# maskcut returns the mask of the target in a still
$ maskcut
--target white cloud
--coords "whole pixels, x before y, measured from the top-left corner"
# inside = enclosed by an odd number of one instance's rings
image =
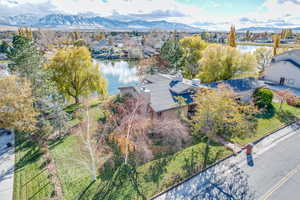
[[[221,16],[211,12],[203,8],[195,6],[179,3],[175,0],[0,0],[0,15],[13,15],[31,13],[37,14],[39,11],[41,15],[56,12],[72,14],[87,13],[94,13],[101,16],[108,17],[114,17],[117,19],[137,19],[160,20],[165,20],[190,24],[204,24],[200,27],[206,28],[227,30],[234,23],[239,29],[248,26],[283,26],[300,26],[300,0],[267,0],[254,12],[244,13],[243,16]],[[209,2],[211,7],[220,9],[221,5],[214,0]],[[226,5],[225,9],[229,9],[230,1]],[[244,17],[244,21],[240,19]]]

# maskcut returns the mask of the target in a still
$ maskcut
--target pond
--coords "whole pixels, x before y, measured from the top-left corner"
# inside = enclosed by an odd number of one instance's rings
[[[115,61],[109,60],[97,60],[96,58],[95,62],[99,64],[100,66],[101,71],[104,77],[107,79],[108,83],[108,90],[109,94],[116,94],[119,92],[118,88],[120,87],[131,86],[135,85],[138,81],[139,80],[137,67],[137,61],[131,61],[119,60]],[[251,45],[244,46],[240,46],[236,47],[243,52],[254,52],[256,49],[262,47],[260,46],[249,46]]]
[[[131,61],[120,60],[116,61],[106,60],[96,60],[94,61],[100,65],[100,69],[103,75],[107,80],[108,84],[108,93],[111,94],[116,94],[120,91],[118,89],[119,87],[130,86],[135,85],[138,81],[139,80],[137,67],[137,62]]]
[[[258,48],[264,47],[269,48],[271,47],[265,46],[261,46],[247,45],[238,45],[237,47],[240,51],[244,53],[251,52],[251,53],[253,52]]]

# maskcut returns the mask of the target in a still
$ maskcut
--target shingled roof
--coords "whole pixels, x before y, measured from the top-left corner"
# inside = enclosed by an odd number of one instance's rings
[[[272,62],[272,63],[284,61],[292,63],[293,65],[299,68],[300,68],[300,50],[291,50],[286,52],[285,52],[281,54],[279,54],[273,57]]]
[[[140,87],[146,89],[150,91],[151,95],[150,105],[155,112],[159,112],[175,108],[181,106],[176,102],[178,102],[177,97],[182,96],[185,100],[186,98],[186,103],[191,103],[192,99],[191,94],[187,92],[183,94],[181,92],[190,88],[192,88],[192,85],[189,85],[182,82],[176,81],[175,81],[170,77],[160,74],[157,74],[153,75],[149,75],[145,77],[143,82],[135,87],[137,91],[140,91]]]
[[[183,106],[178,104],[178,97],[183,97],[187,104],[193,103],[193,96],[196,91],[197,87],[202,87],[217,88],[219,84],[225,84],[229,86],[236,92],[240,92],[247,91],[258,88],[263,86],[262,82],[258,81],[254,78],[248,78],[229,80],[217,82],[213,82],[204,84],[196,85],[198,86],[193,85],[191,81],[184,79],[181,81],[177,80],[174,77],[161,74],[156,74],[154,75],[148,75],[144,77],[143,81],[134,87],[137,92],[141,93],[146,91],[150,93],[150,107],[156,112],[160,112],[180,107]]]
[[[252,77],[248,77],[250,78],[236,79],[228,80],[216,82],[212,82],[204,84],[201,84],[201,86],[209,87],[212,88],[216,88],[219,86],[217,85],[223,84],[227,85],[231,88],[236,92],[241,92],[248,91],[250,90],[259,88],[263,86],[264,85],[263,82],[259,81],[256,79]]]

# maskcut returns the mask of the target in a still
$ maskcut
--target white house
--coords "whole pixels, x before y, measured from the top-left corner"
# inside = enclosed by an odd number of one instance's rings
[[[270,65],[266,68],[263,78],[265,80],[273,82],[277,84],[294,88],[300,89],[300,50],[292,50],[287,52],[286,52],[273,57],[273,58]]]

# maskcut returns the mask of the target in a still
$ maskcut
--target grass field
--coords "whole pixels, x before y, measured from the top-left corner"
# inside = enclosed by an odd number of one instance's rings
[[[242,139],[240,138],[233,139],[233,142],[239,143],[241,145],[245,145],[258,139],[272,132],[294,120],[295,120],[295,117],[300,117],[300,109],[295,107],[290,106],[286,104],[283,105],[282,111],[280,111],[279,107],[280,107],[279,103],[273,103],[273,109],[268,113],[261,115],[258,116],[258,124],[257,128],[256,133],[253,137],[247,138]]]
[[[40,154],[34,144],[24,141],[24,138],[21,137],[19,133],[16,136],[16,159],[15,157],[16,167],[14,177],[14,185],[13,200],[40,200],[47,197],[51,196],[54,190],[54,188],[48,178],[49,175],[47,170],[43,166],[43,160]]]
[[[205,142],[200,142],[199,144],[194,145],[165,158],[149,162],[139,167],[138,168],[140,186],[145,195],[149,197],[165,189],[175,183],[189,176],[189,164],[192,158],[195,165],[195,169],[199,170],[203,161],[203,155],[205,146]],[[76,199],[88,187],[92,180],[88,173],[85,169],[84,166],[76,165],[73,160],[76,159],[77,154],[76,154],[78,142],[78,136],[72,135],[67,138],[61,143],[50,151],[55,159],[56,165],[58,169],[59,176],[62,181],[64,195],[64,199]],[[209,155],[209,160],[208,164],[212,164],[216,158],[219,159],[231,153],[222,146],[215,143],[211,145],[211,149]],[[132,187],[128,186],[120,191],[120,195],[118,199],[124,199],[124,196],[131,199],[134,199]],[[86,193],[83,199],[90,199],[89,194],[93,194],[96,187],[101,181],[97,181]]]
[[[138,167],[137,170],[139,174],[139,182],[140,188],[147,197],[150,197],[172,185],[186,178],[192,173],[201,169],[204,158],[205,141],[199,141],[199,143],[182,150],[176,153],[157,160],[152,161]],[[92,195],[95,194],[96,188],[101,183],[100,179],[91,185],[92,180],[88,172],[83,165],[78,165],[76,161],[78,157],[81,143],[79,135],[70,135],[58,143],[50,146],[50,152],[54,159],[63,190],[64,200],[76,199],[82,194],[82,199],[91,199]],[[54,187],[49,183],[47,171],[43,171],[40,167],[43,162],[39,154],[35,152],[35,148],[19,139],[18,141],[16,161],[18,168],[15,176],[14,195],[14,200],[32,199],[36,200],[51,196]],[[254,137],[242,139],[234,139],[233,141],[243,145],[253,141],[271,132],[288,123],[296,117],[300,117],[300,109],[285,105],[283,107],[283,112],[279,112],[279,103],[273,103],[274,109],[265,114],[258,116],[258,124],[256,133]],[[211,146],[208,163],[208,165],[232,153],[221,146],[214,143]],[[126,187],[121,189],[118,193],[118,199],[135,199],[133,187],[129,183]],[[95,104],[91,105],[90,114],[94,119],[99,119],[102,115],[101,110],[96,106],[100,103],[96,102]],[[80,120],[73,119],[72,123],[77,124]]]

